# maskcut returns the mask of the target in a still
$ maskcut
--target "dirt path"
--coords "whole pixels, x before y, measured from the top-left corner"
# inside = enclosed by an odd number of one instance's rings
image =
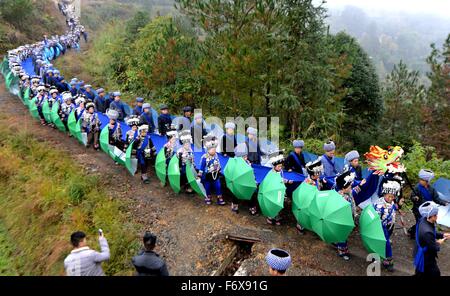
[[[350,246],[353,256],[351,261],[344,262],[336,256],[334,249],[322,242],[312,233],[301,236],[296,233],[292,218],[288,219],[285,225],[278,227],[267,226],[263,217],[251,217],[247,212],[247,206],[242,206],[240,215],[232,214],[228,205],[224,207],[214,206],[206,207],[197,195],[174,194],[170,188],[162,188],[154,175],[151,176],[152,182],[148,185],[143,185],[137,176],[131,177],[124,167],[116,165],[106,154],[85,149],[73,139],[51,128],[42,126],[31,118],[27,110],[18,99],[5,91],[3,80],[0,79],[0,116],[8,119],[11,126],[18,126],[34,134],[36,138],[47,143],[50,147],[55,147],[67,152],[67,155],[83,166],[87,174],[101,175],[108,192],[112,198],[120,198],[126,202],[126,210],[131,213],[134,220],[141,225],[142,231],[151,230],[159,236],[158,250],[166,259],[172,275],[210,275],[221,263],[233,245],[224,238],[227,233],[245,233],[260,238],[261,242],[255,244],[250,258],[244,262],[243,266],[249,275],[266,274],[264,255],[270,247],[279,247],[287,249],[292,255],[294,263],[289,275],[365,275],[367,264],[365,260],[366,253],[355,230],[350,239]],[[394,251],[397,271],[392,275],[405,275],[412,274],[412,252],[413,242],[404,236],[401,229],[396,229],[394,236]],[[441,251],[440,266],[443,274],[450,275],[450,256],[448,245]],[[413,218],[409,214],[408,221]]]

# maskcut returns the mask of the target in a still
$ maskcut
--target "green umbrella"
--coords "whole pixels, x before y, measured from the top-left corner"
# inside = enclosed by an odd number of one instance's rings
[[[109,142],[109,129],[107,124],[102,130],[100,134],[99,140],[101,149],[107,154],[110,155]]]
[[[33,118],[39,120],[40,118],[38,110],[36,103],[37,97],[34,97],[30,102],[29,106],[29,110]]]
[[[251,166],[246,163],[242,157],[237,157],[233,158],[229,158],[224,170],[225,179],[227,186],[230,190],[238,199],[245,200],[250,200],[257,187],[254,172]]]
[[[30,99],[30,97],[31,89],[29,88],[27,88],[24,93],[23,100],[24,105],[28,107]]]
[[[181,177],[179,163],[179,159],[175,154],[171,159],[168,166],[168,175],[169,183],[173,190],[177,193],[179,193],[181,189],[180,181]]]
[[[116,162],[122,165],[126,166],[126,153],[125,153],[118,148],[114,146],[109,144],[109,129],[107,124],[101,131],[99,140],[101,149],[107,154]]]
[[[373,207],[369,205],[365,207],[360,217],[359,223],[359,227],[360,233],[363,243],[365,247],[369,253],[377,253],[380,257],[385,258],[386,256],[386,239],[382,227],[381,220],[378,214]]]
[[[81,133],[81,131],[77,131],[77,122],[75,112],[76,112],[74,108],[70,113],[68,117],[67,124],[69,132],[73,137],[78,139],[78,133]]]
[[[166,162],[166,158],[164,148],[161,148],[157,155],[155,162],[155,166],[156,174],[159,179],[164,186],[166,183],[167,166]]]
[[[48,100],[45,100],[42,107],[42,112],[44,116],[45,121],[49,123],[52,122],[51,117],[51,111],[50,107],[49,102]]]
[[[206,197],[206,191],[203,185],[200,181],[196,176],[197,174],[193,166],[189,161],[186,166],[186,176],[187,180],[191,187],[196,193],[202,197]]]
[[[273,218],[276,217],[281,210],[284,206],[284,200],[286,188],[284,184],[280,174],[271,170],[266,176],[260,185],[258,195],[258,201],[262,212],[264,216]]]
[[[351,204],[347,201],[338,193],[334,190],[329,190],[325,191],[320,191],[316,194],[316,198],[311,203],[309,209],[311,225],[312,229],[320,236],[322,240],[328,243],[337,243],[346,241],[354,227],[354,223],[352,213]]]
[[[298,223],[302,226],[309,230],[312,230],[310,219],[309,208],[312,202],[315,198],[318,191],[317,187],[312,185],[305,182],[301,182],[303,183],[293,192],[292,199],[293,201],[292,206],[292,210],[295,217]]]
[[[76,137],[79,142],[83,145],[86,146],[87,144],[87,134],[86,132],[82,132],[82,120],[81,118],[77,121],[76,126],[76,130],[75,128],[76,133]]]
[[[134,176],[136,172],[137,168],[137,160],[134,156],[133,158],[132,155],[134,141],[130,143],[126,151],[125,165],[130,174]]]
[[[5,84],[7,89],[9,90],[11,86],[11,84],[13,80],[14,75],[13,72],[10,72],[6,75],[5,80]]]
[[[66,129],[58,113],[59,109],[59,102],[54,102],[52,108],[51,113],[51,117],[52,121],[59,130],[63,132],[66,132]]]

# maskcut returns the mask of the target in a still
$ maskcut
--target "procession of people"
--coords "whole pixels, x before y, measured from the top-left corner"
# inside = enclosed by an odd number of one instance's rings
[[[56,128],[55,120],[46,116],[49,111],[56,114],[66,130],[70,130],[69,122],[71,116],[75,116],[75,122],[80,122],[79,131],[86,135],[86,146],[99,151],[102,123],[99,116],[105,115],[107,119],[108,144],[124,153],[130,148],[132,158],[136,159],[143,184],[151,184],[151,169],[155,164],[159,149],[152,139],[152,134],[166,139],[163,146],[166,168],[173,157],[177,157],[180,176],[180,185],[186,193],[193,193],[188,174],[192,166],[195,171],[195,176],[204,189],[204,202],[208,207],[214,203],[220,206],[226,206],[224,168],[220,159],[242,159],[245,165],[253,169],[262,167],[269,168],[264,173],[276,176],[285,187],[280,205],[293,203],[294,196],[302,183],[312,186],[318,192],[333,191],[344,201],[351,219],[357,221],[365,207],[372,207],[379,216],[382,232],[386,240],[385,255],[382,259],[383,266],[390,272],[394,271],[394,248],[392,237],[397,215],[405,199],[403,195],[405,171],[388,169],[377,174],[380,178],[372,195],[365,199],[365,206],[355,201],[355,196],[367,189],[368,177],[363,177],[359,151],[354,150],[346,152],[344,168],[340,168],[336,161],[336,143],[329,139],[323,142],[323,155],[308,161],[305,155],[305,142],[300,139],[293,139],[289,153],[279,150],[266,151],[255,127],[247,127],[244,140],[238,141],[236,122],[226,122],[223,135],[217,136],[205,122],[203,115],[190,106],[183,107],[181,120],[176,124],[167,104],[159,105],[160,115],[152,107],[153,102],[141,97],[136,97],[134,109],[128,108],[122,100],[122,94],[118,91],[107,93],[102,87],[94,90],[93,86],[73,77],[69,83],[49,61],[72,48],[78,49],[81,36],[87,42],[87,34],[76,17],[62,7],[64,14],[68,16],[69,31],[63,36],[44,37],[44,41],[31,45],[22,46],[8,52],[9,67],[19,79],[20,92],[30,89],[29,104],[35,104],[40,124]],[[436,260],[440,247],[450,234],[436,232],[437,205],[446,206],[450,203],[440,198],[431,184],[435,173],[424,167],[418,174],[419,183],[410,189],[415,223],[409,230],[410,237],[417,241],[414,262],[417,275],[440,275]],[[73,234],[71,239],[74,249],[66,261],[68,273],[76,273],[71,262],[77,258],[94,261],[84,272],[89,275],[101,275],[102,271],[96,264],[109,258],[109,249],[106,240],[100,235],[101,253],[95,254],[86,249],[85,234],[78,232]],[[138,273],[143,275],[157,273],[163,275],[168,275],[166,267],[153,252],[157,238],[149,233],[144,236],[145,250],[132,259]],[[272,250],[267,257],[273,274],[283,274],[291,263],[289,255],[282,250]],[[351,247],[347,239],[332,242],[338,256],[345,261],[351,260]],[[261,202],[258,196],[262,181],[256,188],[247,203],[250,214],[255,215],[260,212]],[[282,211],[266,217],[266,223],[277,227],[284,223]],[[244,203],[231,192],[231,212],[238,214]],[[32,61],[34,75],[30,75],[21,64],[30,57]],[[307,231],[307,227],[297,220],[295,226],[301,236]],[[202,154],[197,163],[195,153],[199,149]]]

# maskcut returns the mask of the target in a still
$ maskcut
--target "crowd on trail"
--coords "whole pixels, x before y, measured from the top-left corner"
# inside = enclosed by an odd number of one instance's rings
[[[338,168],[335,157],[336,145],[331,139],[323,144],[324,154],[315,159],[307,161],[304,140],[293,140],[292,151],[286,155],[282,150],[265,151],[258,136],[258,130],[253,127],[247,127],[245,139],[239,142],[236,133],[236,123],[227,121],[223,135],[217,137],[206,124],[201,113],[195,113],[193,107],[187,106],[182,109],[183,116],[176,119],[170,114],[168,105],[164,104],[159,107],[160,114],[156,113],[148,100],[138,97],[133,110],[123,102],[119,91],[109,92],[102,88],[96,88],[76,78],[67,81],[49,61],[71,49],[78,49],[82,36],[87,42],[87,33],[73,13],[72,9],[61,2],[58,6],[66,17],[69,30],[63,36],[45,36],[43,41],[8,51],[7,59],[10,71],[19,78],[19,87],[22,94],[28,88],[30,92],[30,104],[35,104],[41,124],[69,131],[70,116],[74,116],[81,132],[86,135],[86,146],[100,150],[101,116],[107,116],[108,144],[124,153],[129,150],[137,162],[143,184],[150,184],[149,169],[156,164],[157,150],[151,135],[156,134],[167,139],[162,149],[167,166],[176,155],[180,177],[180,185],[186,193],[192,193],[192,187],[188,179],[193,166],[195,176],[205,191],[204,204],[211,205],[215,194],[215,204],[225,206],[221,158],[238,159],[250,169],[261,164],[264,157],[267,161],[263,164],[270,167],[269,174],[277,176],[285,187],[280,202],[293,203],[293,195],[301,184],[307,184],[318,192],[335,191],[347,204],[356,225],[363,208],[361,203],[355,201],[355,196],[364,191],[372,182],[363,176],[359,153],[354,150],[345,154],[345,165],[343,169]],[[417,222],[409,230],[410,237],[416,240],[414,263],[417,275],[440,275],[436,260],[440,246],[450,235],[436,232],[438,205],[447,206],[448,202],[441,199],[431,184],[435,173],[424,168],[418,173],[419,182],[415,187],[411,186],[402,167],[391,168],[396,158],[375,173],[380,177],[375,189],[376,198],[366,200],[379,216],[386,243],[386,254],[381,262],[388,271],[394,271],[394,264],[391,238],[398,215],[402,215],[401,209],[404,203],[403,188],[410,184],[412,191],[413,213]],[[74,232],[70,238],[74,248],[64,263],[68,275],[104,275],[100,264],[110,258],[108,242],[101,231],[99,238],[101,253],[90,249],[86,243],[86,235],[82,232]],[[138,275],[169,275],[165,263],[155,252],[156,236],[147,232],[143,237],[144,249],[131,260]],[[278,249],[272,249],[266,257],[271,275],[283,275],[292,262],[288,252]],[[262,181],[247,200],[249,214],[256,215],[261,212],[262,202],[260,195],[263,186],[269,186]],[[346,261],[351,260],[348,240],[332,242],[339,257]],[[282,210],[271,215],[265,214],[267,223],[275,226],[283,224]],[[242,201],[231,193],[231,211],[238,214]],[[400,147],[393,147],[380,156],[388,159],[395,153],[401,156],[403,152]],[[197,146],[204,152],[197,166],[194,160],[194,150]],[[311,229],[298,221],[296,227],[300,235]],[[304,178],[301,183],[285,177],[290,173],[295,173]],[[23,69],[23,62],[28,59],[32,60],[33,69]],[[54,118],[49,119],[49,109],[61,122],[63,126],[56,126]],[[121,123],[128,125],[125,135]],[[35,75],[28,75],[31,70]]]

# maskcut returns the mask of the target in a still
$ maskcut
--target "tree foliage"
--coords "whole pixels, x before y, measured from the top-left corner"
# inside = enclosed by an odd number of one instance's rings
[[[392,71],[386,78],[386,84],[383,90],[384,106],[386,111],[383,116],[382,125],[384,131],[382,134],[384,139],[388,140],[393,144],[411,146],[414,140],[418,140],[422,124],[421,119],[421,112],[426,96],[425,87],[418,82],[420,75],[418,71],[410,71],[404,63],[400,61],[399,65],[395,65]]]

